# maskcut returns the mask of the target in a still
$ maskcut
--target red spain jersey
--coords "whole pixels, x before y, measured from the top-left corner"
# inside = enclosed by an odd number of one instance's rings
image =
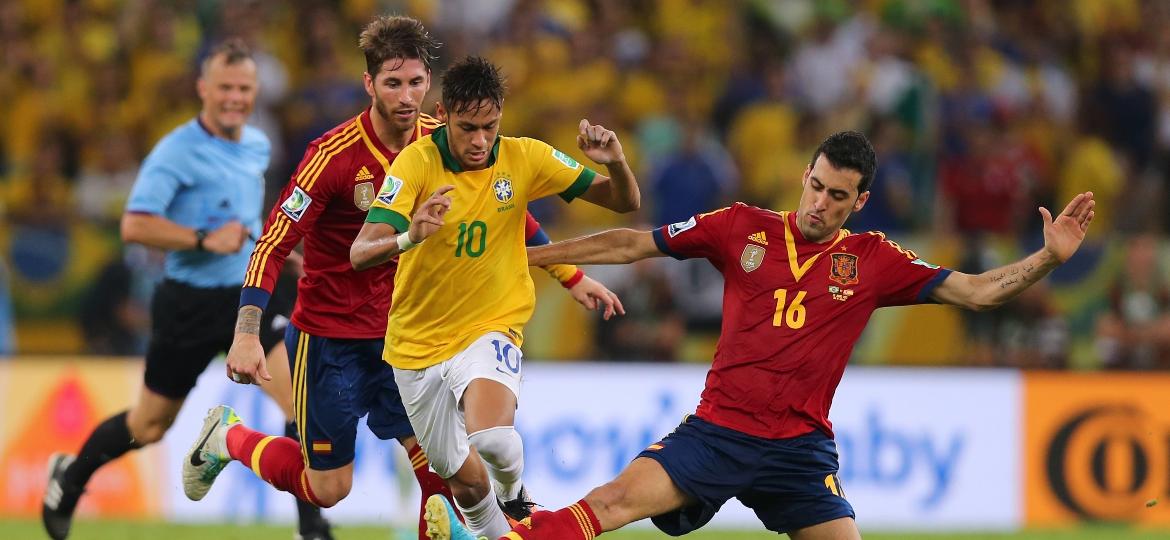
[[[806,241],[796,225],[795,213],[770,211],[738,203],[732,206],[654,230],[654,239],[660,251],[679,259],[703,257],[722,272],[725,281],[721,335],[696,414],[707,421],[754,436],[772,439],[789,438],[820,430],[832,437],[832,427],[827,413],[854,346],[875,308],[929,302],[929,295],[951,271],[930,264],[876,232],[853,234],[844,229],[824,244]]]
[[[288,253],[303,239],[304,275],[298,282],[298,296],[291,320],[301,330],[311,335],[331,338],[358,339],[382,338],[390,305],[396,261],[359,272],[353,270],[349,257],[350,247],[364,223],[368,209],[375,199],[397,154],[388,150],[375,134],[368,109],[311,142],[299,166],[272,209],[250,260],[240,303],[265,306]],[[436,119],[421,113],[411,141],[428,134],[442,124]]]

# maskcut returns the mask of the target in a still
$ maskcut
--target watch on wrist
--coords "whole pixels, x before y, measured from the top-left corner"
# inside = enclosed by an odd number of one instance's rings
[[[208,232],[204,229],[197,229],[195,232],[196,241],[195,246],[195,251],[205,251],[204,242]]]

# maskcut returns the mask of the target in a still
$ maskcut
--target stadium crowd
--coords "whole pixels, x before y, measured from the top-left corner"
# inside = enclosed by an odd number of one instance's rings
[[[795,208],[801,174],[819,140],[838,129],[861,129],[872,139],[880,160],[872,199],[847,228],[883,231],[936,262],[970,273],[993,267],[1041,244],[1038,205],[1051,207],[1082,191],[1094,191],[1099,210],[1082,255],[1001,311],[964,315],[957,325],[963,344],[939,363],[1056,368],[1170,369],[1170,287],[1165,272],[1170,185],[1170,3],[1153,0],[739,0],[299,0],[284,2],[241,0],[17,0],[0,5],[0,257],[0,351],[140,354],[148,331],[147,296],[160,271],[159,256],[118,242],[118,221],[140,160],[159,137],[198,111],[194,79],[202,53],[223,36],[243,36],[257,57],[261,87],[254,120],[274,142],[267,192],[271,200],[287,181],[308,141],[368,103],[359,75],[365,68],[353,37],[374,12],[403,12],[421,18],[444,43],[437,68],[466,53],[481,53],[504,67],[510,89],[503,133],[541,138],[582,161],[573,139],[580,117],[618,131],[646,195],[635,222],[586,206],[543,201],[530,208],[556,239],[623,224],[642,228],[675,222],[738,200],[774,209]],[[717,336],[722,305],[720,275],[703,261],[664,265],[652,260],[627,267],[590,270],[622,297],[628,314],[612,322],[591,318],[591,341],[574,356],[618,360],[710,359],[687,350],[694,336]]]

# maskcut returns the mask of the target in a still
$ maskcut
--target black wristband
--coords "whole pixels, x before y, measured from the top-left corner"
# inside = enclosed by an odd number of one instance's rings
[[[207,235],[207,231],[204,229],[197,229],[195,232],[196,239],[195,248],[196,251],[205,251],[204,240]]]

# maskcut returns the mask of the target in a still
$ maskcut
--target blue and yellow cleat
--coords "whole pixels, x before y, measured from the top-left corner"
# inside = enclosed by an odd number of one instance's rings
[[[202,429],[184,460],[182,467],[182,478],[184,491],[188,498],[194,501],[199,501],[206,495],[216,478],[232,459],[228,453],[226,440],[227,432],[233,426],[242,422],[232,408],[225,405],[220,405],[209,410]]]
[[[425,507],[426,511],[424,517],[427,523],[426,536],[432,540],[487,540],[486,537],[477,537],[472,533],[460,522],[452,505],[443,495],[435,494],[427,499]]]

